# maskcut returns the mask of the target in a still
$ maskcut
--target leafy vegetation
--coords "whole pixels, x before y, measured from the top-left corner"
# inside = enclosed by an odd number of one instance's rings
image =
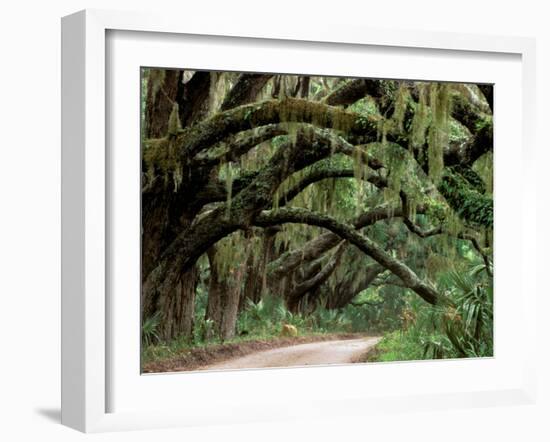
[[[379,361],[481,357],[493,355],[492,231],[493,227],[492,164],[492,96],[484,85],[247,73],[144,69],[142,73],[142,330],[143,360],[150,361],[195,348],[246,341],[279,339],[283,325],[295,326],[299,337],[344,333],[384,336],[376,354]]]
[[[379,345],[377,357],[370,360],[387,361],[395,361],[493,356],[493,302],[492,285],[486,273],[487,269],[483,263],[477,263],[461,272],[455,270],[443,273],[439,279],[440,287],[448,292],[454,303],[454,307],[429,307],[419,303],[414,298],[409,304],[406,311],[413,320],[403,326],[402,330],[395,330],[387,334]]]

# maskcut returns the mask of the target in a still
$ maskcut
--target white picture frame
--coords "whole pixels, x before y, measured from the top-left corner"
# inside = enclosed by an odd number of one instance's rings
[[[534,159],[535,45],[533,39],[361,28],[341,26],[319,27],[304,25],[299,28],[284,24],[213,22],[197,16],[183,23],[176,17],[94,10],[85,10],[62,19],[62,376],[62,423],[84,432],[194,425],[207,425],[212,422],[248,422],[301,417],[369,414],[373,409],[391,411],[532,403],[536,393],[533,339],[535,310],[534,264],[526,256],[535,256],[535,228]],[[411,392],[369,395],[359,388],[355,395],[338,394],[336,390],[326,397],[288,403],[281,400],[266,404],[254,399],[255,389],[234,399],[224,414],[223,409],[228,403],[196,405],[192,408],[172,405],[162,408],[113,409],[109,399],[113,388],[112,364],[115,359],[108,329],[117,319],[111,310],[112,304],[108,297],[109,279],[109,245],[116,230],[108,228],[113,200],[109,186],[110,160],[106,122],[110,117],[108,76],[109,32],[137,32],[159,39],[193,36],[267,40],[287,47],[304,43],[338,45],[336,51],[348,48],[374,47],[380,50],[398,48],[402,51],[426,50],[435,58],[449,54],[471,54],[480,60],[491,55],[512,56],[519,63],[521,86],[519,97],[522,117],[518,135],[522,165],[523,186],[516,194],[522,201],[521,219],[517,220],[522,234],[511,250],[520,255],[521,279],[515,285],[520,291],[518,304],[523,309],[521,317],[525,348],[511,377],[486,389],[478,387],[451,392],[436,386],[425,394]],[[303,382],[303,368],[235,373],[203,373],[186,381],[206,389],[209,381],[218,386],[228,380],[256,386],[283,377],[289,382]],[[439,374],[453,370],[471,374],[476,370],[490,370],[498,366],[464,365],[464,361],[449,361],[446,366],[439,365],[436,370]],[[406,370],[411,373],[428,369],[430,363],[413,363],[402,369],[395,365],[376,364],[377,373]],[[173,376],[161,386],[159,379],[168,375],[157,375],[147,388],[158,388],[164,396],[178,379]],[[365,366],[355,366],[352,371],[345,367],[331,367],[330,377],[340,370],[347,377],[357,376]],[[505,251],[500,249],[496,234],[495,260]],[[330,375],[321,368],[313,377]],[[505,323],[499,323],[496,315],[496,327],[507,328]],[[495,204],[498,215],[499,202],[498,196]]]

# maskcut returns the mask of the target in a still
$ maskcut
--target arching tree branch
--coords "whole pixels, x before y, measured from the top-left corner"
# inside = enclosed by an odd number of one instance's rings
[[[358,294],[371,286],[373,282],[380,273],[385,271],[385,269],[377,263],[375,263],[365,267],[365,268],[362,272],[361,279],[357,282],[354,277],[349,277],[340,282],[332,289],[328,287],[324,290],[327,300],[326,307],[330,309],[336,309],[345,307],[349,302],[353,305],[352,301]]]
[[[312,170],[298,182],[296,183],[283,194],[279,197],[278,206],[281,207],[293,199],[310,185],[319,181],[330,178],[351,178],[355,176],[354,169],[349,167],[327,167],[315,168]],[[379,174],[371,173],[363,179],[379,187],[383,187],[387,186],[387,180]]]
[[[254,218],[254,224],[263,227],[275,224],[294,223],[299,223],[313,225],[327,229],[353,244],[385,268],[389,270],[397,276],[412,290],[431,304],[445,303],[450,302],[431,285],[421,280],[409,267],[386,252],[373,241],[357,232],[353,226],[341,223],[331,217],[303,209],[293,208],[283,208],[276,210],[263,212]]]
[[[311,240],[299,249],[293,250],[282,255],[268,265],[268,275],[269,279],[275,281],[283,277],[287,274],[293,271],[304,262],[309,262],[321,256],[329,250],[337,245],[341,238],[336,234],[332,232],[327,232]],[[386,205],[382,205],[367,211],[360,215],[354,220],[353,225],[355,229],[360,229],[373,224],[378,221],[390,218],[403,216],[403,212],[401,207],[394,207]],[[424,205],[417,207],[417,213],[423,213],[425,209]]]
[[[339,108],[316,102],[292,98],[286,98],[282,100],[272,100],[241,106],[227,111],[221,112],[182,131],[176,138],[174,144],[179,151],[179,156],[182,161],[191,158],[202,150],[207,149],[231,135],[246,130],[270,124],[290,122],[308,123],[319,127],[338,130],[368,137],[376,141],[378,134],[378,117],[361,115],[351,112],[347,112]]]
[[[442,226],[437,226],[427,230],[424,230],[413,221],[410,217],[411,211],[407,196],[405,192],[401,191],[400,196],[402,202],[403,220],[404,223],[407,228],[418,236],[424,238],[442,233]]]
[[[342,105],[345,106],[352,104],[368,95],[374,98],[379,98],[385,95],[387,90],[386,82],[387,85],[387,80],[365,79],[355,79],[346,82],[330,94],[323,100],[326,104],[334,106]]]
[[[227,139],[217,148],[214,148],[205,152],[201,156],[200,154],[191,160],[191,167],[210,167],[221,164],[227,161],[232,161],[237,162],[240,157],[262,142],[266,141],[278,136],[287,134],[287,129],[280,125],[273,124],[264,126],[241,133],[240,136],[234,136]]]
[[[299,302],[306,293],[314,289],[324,283],[331,275],[339,264],[343,253],[344,252],[346,243],[342,242],[338,247],[326,265],[314,276],[301,282],[293,288],[287,298],[289,307],[291,311],[295,310]]]
[[[171,286],[178,281],[171,280],[177,276],[176,268],[182,271],[195,263],[199,256],[206,252],[210,246],[239,228],[250,226],[254,218],[261,210],[271,207],[273,195],[280,183],[291,174],[308,166],[331,154],[333,149],[330,138],[314,137],[310,130],[298,131],[296,143],[288,143],[281,147],[245,188],[236,195],[229,204],[225,203],[198,218],[173,241],[166,249],[160,258],[158,265],[147,277],[143,285],[142,293],[143,297],[151,297],[150,290],[164,290]]]

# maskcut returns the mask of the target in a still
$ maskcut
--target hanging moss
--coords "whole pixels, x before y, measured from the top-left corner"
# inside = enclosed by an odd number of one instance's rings
[[[256,240],[253,238],[246,239],[242,231],[237,231],[225,237],[216,243],[216,257],[215,264],[219,277],[226,279],[234,275],[235,269],[239,268],[244,262],[248,255],[249,248],[253,246]]]
[[[285,125],[286,130],[288,134],[288,138],[292,145],[295,146],[296,144],[297,138],[298,136],[299,124],[295,122],[287,122]]]
[[[427,85],[424,83],[419,83],[417,86],[419,93],[418,103],[416,105],[412,121],[409,138],[409,146],[415,149],[424,145],[426,141],[426,132],[429,126],[430,121],[429,114],[429,110],[427,104]]]
[[[477,173],[482,180],[485,189],[488,194],[493,194],[493,152],[488,152],[482,156],[472,165],[472,170]]]
[[[166,74],[166,69],[151,69],[149,73],[149,81],[152,86],[152,97],[157,97],[158,92],[160,88],[164,81]]]
[[[398,194],[402,187],[402,182],[406,175],[408,162],[409,159],[405,150],[394,144],[387,144],[385,148],[385,163],[388,170],[388,186],[393,190],[395,194]]]
[[[430,105],[432,117],[428,137],[428,160],[429,176],[435,183],[439,182],[444,167],[443,154],[444,149],[448,142],[449,126],[450,102],[449,85],[440,83],[430,83]]]
[[[365,163],[363,161],[363,155],[361,155],[361,151],[359,149],[355,149],[353,153],[353,165],[354,175],[356,186],[356,213],[359,214],[362,210],[364,203],[364,191],[363,178],[367,172]]]
[[[459,217],[454,211],[448,210],[446,213],[444,224],[445,230],[447,232],[452,236],[457,236],[459,233],[464,231],[464,224]]]
[[[168,138],[162,138],[160,139],[152,139],[144,141],[143,157],[146,169],[146,173],[151,183],[156,175],[160,175],[164,180],[166,184],[172,183],[176,192],[183,179],[182,172],[182,165],[176,152],[177,151],[172,140]]]
[[[226,218],[229,219],[231,212],[232,195],[233,181],[233,169],[232,164],[233,163],[229,162],[225,164],[225,173],[226,193],[227,197],[226,198]]]
[[[401,82],[395,94],[394,107],[394,112],[391,119],[393,128],[400,133],[404,132],[404,120],[410,96],[409,90],[405,83]]]
[[[218,93],[218,85],[220,77],[219,73],[212,71],[210,74],[210,80],[209,97],[208,108],[211,115],[215,113],[220,103],[220,99]]]
[[[177,103],[173,103],[172,111],[171,112],[169,117],[168,126],[168,136],[175,136],[180,132],[181,128],[181,124],[179,116],[179,107]]]

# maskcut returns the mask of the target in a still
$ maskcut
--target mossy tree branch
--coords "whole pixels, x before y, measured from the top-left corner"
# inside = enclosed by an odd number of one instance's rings
[[[324,98],[323,102],[332,106],[348,106],[358,101],[368,95],[375,99],[378,99],[386,95],[388,90],[387,86],[388,82],[387,80],[366,79],[354,79],[344,83],[330,94]]]
[[[309,241],[302,247],[285,253],[273,261],[268,266],[268,276],[270,280],[275,281],[294,271],[299,266],[304,262],[310,262],[320,257],[325,253],[337,245],[341,238],[336,234],[332,232],[327,232]],[[403,216],[402,208],[397,206],[389,206],[385,204],[364,212],[355,219],[352,224],[358,230],[373,224],[381,220]],[[416,213],[424,213],[426,209],[422,204],[416,208]]]
[[[221,143],[218,148],[214,147],[199,155],[192,159],[189,167],[211,167],[223,164],[228,161],[237,162],[241,156],[245,154],[256,146],[277,136],[286,135],[289,131],[282,125],[271,124],[240,133],[239,136],[233,136],[226,139]]]
[[[229,136],[239,132],[270,124],[275,124],[288,122],[307,123],[323,128],[333,129],[348,133],[370,137],[373,141],[377,138],[379,117],[361,115],[351,112],[346,112],[340,108],[306,100],[293,98],[286,98],[282,100],[270,100],[259,103],[245,105],[223,112],[218,113],[212,117],[183,130],[176,136],[173,145],[178,152],[177,157],[184,162],[188,161],[198,153],[215,145]]]
[[[267,227],[275,224],[294,223],[306,224],[326,228],[342,238],[350,242],[385,268],[389,270],[401,279],[405,285],[430,304],[445,304],[451,301],[442,295],[430,284],[421,280],[408,266],[392,256],[370,239],[362,235],[351,225],[342,223],[329,216],[297,208],[282,208],[277,210],[261,212],[254,220],[254,224],[261,227]]]
[[[316,138],[312,132],[307,130],[297,132],[297,138],[295,143],[287,143],[279,148],[266,165],[255,176],[249,184],[229,201],[198,218],[170,244],[160,258],[158,265],[147,277],[143,285],[142,294],[146,298],[154,295],[150,291],[169,289],[175,282],[170,275],[177,275],[176,269],[184,270],[193,264],[213,244],[238,229],[251,225],[253,218],[262,210],[271,207],[273,195],[281,182],[293,173],[302,169],[332,154],[332,146],[329,138]]]
[[[287,297],[287,303],[290,311],[296,311],[300,301],[306,293],[315,289],[324,283],[332,274],[339,264],[346,245],[345,241],[341,243],[322,269],[313,276],[307,279],[302,281],[294,287]]]
[[[427,237],[439,234],[443,232],[442,226],[438,226],[425,230],[416,224],[411,218],[411,210],[408,197],[405,192],[401,191],[400,194],[400,198],[402,202],[403,221],[405,225],[410,231],[414,233],[421,238],[427,238]]]
[[[312,184],[330,178],[352,178],[356,175],[354,169],[349,167],[333,167],[326,167],[316,168],[310,171],[282,195],[280,197],[278,201],[278,206],[281,207],[285,205]],[[387,180],[378,173],[371,173],[362,179],[378,187],[387,187]]]
[[[349,304],[359,305],[351,301],[361,292],[369,288],[373,283],[379,274],[385,271],[385,269],[377,263],[366,266],[362,272],[362,277],[358,282],[352,277],[348,277],[337,283],[334,288],[326,287],[326,284],[323,292],[326,297],[326,307],[330,309],[337,309],[342,308]]]

